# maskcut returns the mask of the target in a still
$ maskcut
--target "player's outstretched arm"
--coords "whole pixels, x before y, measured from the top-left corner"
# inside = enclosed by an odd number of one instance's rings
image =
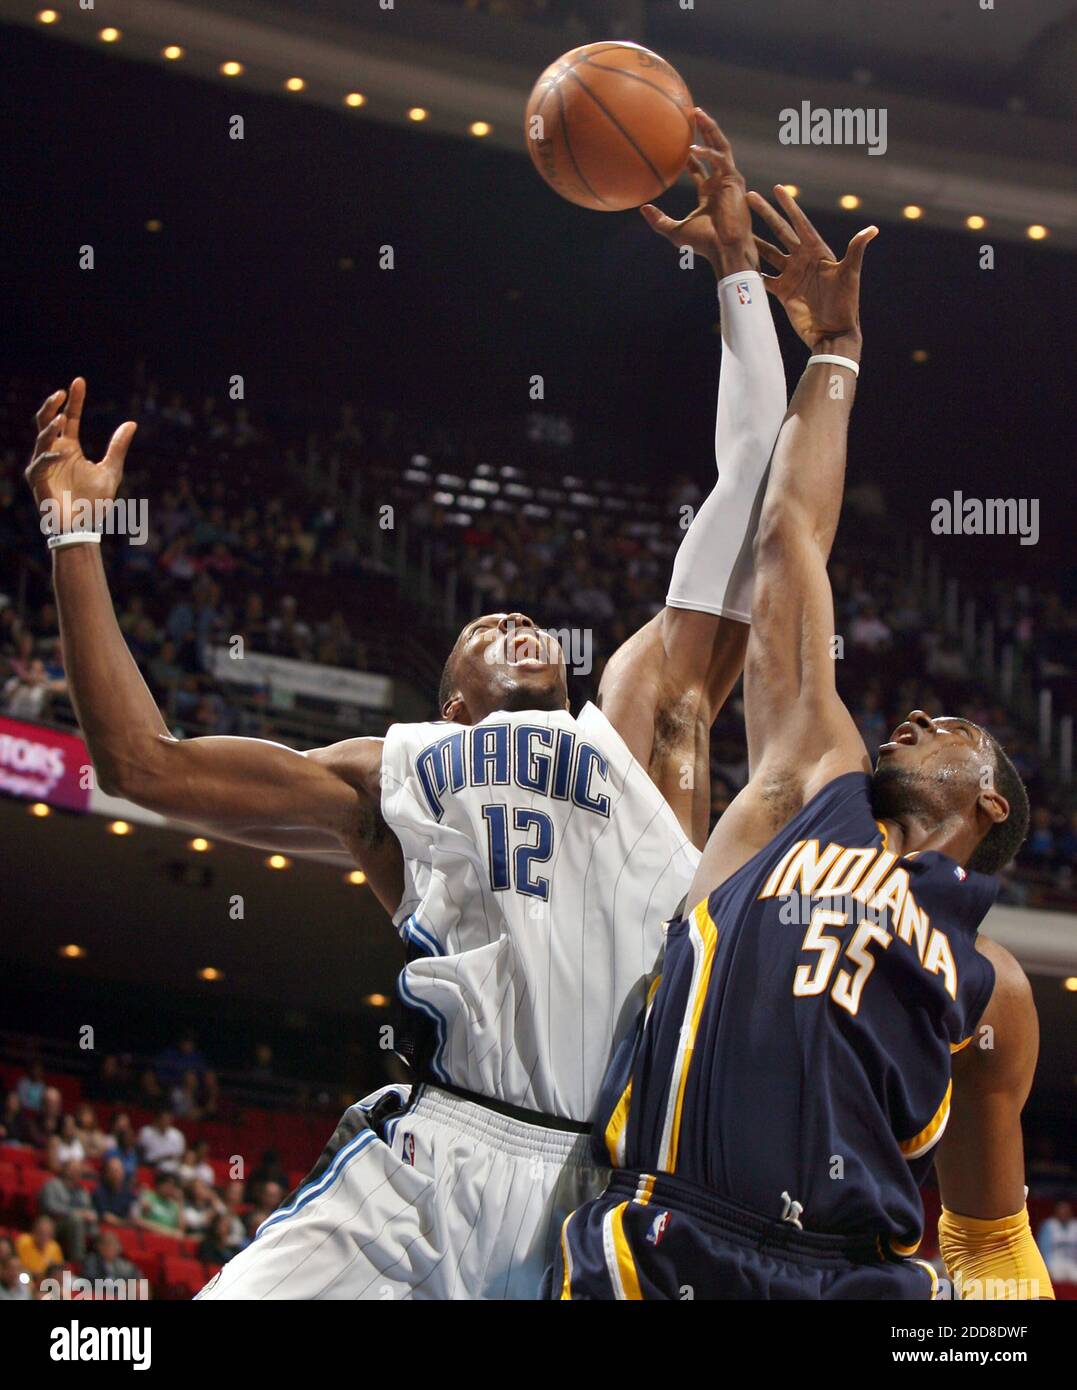
[[[130,653],[116,619],[98,544],[83,543],[54,549],[54,581],[68,689],[102,789],[127,798],[155,812],[226,837],[296,851],[343,850],[357,856],[376,850],[390,898],[394,889],[382,861],[386,837],[377,833],[381,740],[357,739],[306,755],[269,741],[226,737],[173,739]],[[135,424],[128,422],[116,431],[104,459],[96,465],[85,458],[79,443],[79,426],[86,384],[77,377],[69,393],[55,392],[37,414],[38,437],[26,477],[40,509],[115,498]]]
[[[1025,1201],[1023,1144],[1020,1115],[1031,1088],[1038,1054],[1038,1020],[1029,981],[1013,956],[998,944],[982,937],[976,943],[995,968],[995,989],[971,1041],[953,1057],[951,1111],[936,1153],[936,1169],[944,1211],[939,1223],[940,1249],[958,1296],[969,1298],[1053,1298],[1050,1276],[1031,1233]]]
[[[842,772],[870,767],[863,741],[836,691],[833,599],[826,567],[840,513],[844,481],[848,424],[855,392],[856,371],[847,365],[821,362],[807,365],[784,419],[773,454],[756,534],[751,630],[745,665],[745,701],[751,779],[712,834],[691,891],[709,892],[764,845],[817,790]],[[782,302],[794,327],[816,356],[833,356],[860,363],[859,280],[864,250],[877,231],[872,226],[856,235],[840,263],[790,195],[781,186],[774,191],[789,221],[754,193],[747,198],[781,240],[785,250],[757,238],[757,245],[779,274],[766,280],[768,289]]]
[[[711,726],[742,671],[751,601],[751,538],[761,483],[787,403],[784,369],[758,265],[744,183],[724,133],[703,110],[695,110],[702,144],[693,148],[690,166],[699,201],[696,211],[678,222],[649,205],[640,210],[652,229],[679,248],[689,248],[709,262],[718,280],[723,342],[715,442],[719,479],[680,543],[665,609],[628,641],[607,664],[600,693],[602,707],[672,806],[689,836],[701,847],[707,837],[710,809],[709,751]]]

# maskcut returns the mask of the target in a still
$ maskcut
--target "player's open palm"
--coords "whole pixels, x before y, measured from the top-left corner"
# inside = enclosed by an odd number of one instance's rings
[[[98,463],[91,462],[84,454],[79,439],[79,429],[86,392],[85,379],[76,378],[67,392],[60,390],[48,397],[36,414],[35,421],[38,432],[30,463],[24,474],[39,507],[48,502],[70,506],[83,501],[92,503],[114,499],[122,478],[124,459],[137,426],[131,421],[123,423],[114,433],[104,458]]]
[[[715,121],[699,107],[693,112],[702,143],[691,146],[688,167],[696,189],[698,205],[685,219],[671,219],[653,204],[645,204],[639,211],[654,230],[678,247],[689,247],[717,267],[723,248],[745,250],[754,267],[758,260],[753,247],[750,212],[745,199],[745,182],[735,163],[731,145]]]
[[[764,277],[768,290],[782,302],[792,326],[805,343],[813,349],[823,340],[859,330],[859,301],[860,273],[866,246],[879,232],[874,225],[859,231],[852,239],[840,262],[787,190],[780,185],[775,188],[775,196],[788,216],[788,220],[756,192],[747,193],[747,201],[781,241],[781,248],[755,236],[758,252],[779,274]]]

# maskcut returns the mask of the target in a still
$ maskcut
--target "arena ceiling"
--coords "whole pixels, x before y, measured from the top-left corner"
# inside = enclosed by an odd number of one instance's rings
[[[832,205],[839,195],[854,191],[875,220],[898,218],[909,203],[923,207],[925,223],[959,229],[968,215],[982,216],[997,240],[1024,238],[1029,224],[1047,226],[1054,246],[1077,247],[1072,71],[1077,47],[1077,20],[1070,0],[1026,0],[993,8],[916,0],[895,7],[848,0],[819,5],[793,0],[694,6],[690,12],[671,2],[647,7],[623,0],[603,10],[620,37],[648,39],[682,70],[695,96],[723,119],[754,184],[795,180],[807,205]],[[87,12],[70,0],[58,5],[48,38],[100,47],[102,28],[120,31],[110,53],[184,73],[339,108],[343,118],[408,124],[408,109],[419,105],[429,113],[421,128],[464,138],[474,120],[490,123],[489,141],[523,151],[521,117],[536,75],[565,48],[600,34],[470,11],[447,0],[401,0],[390,9],[373,0],[358,8],[349,0],[214,0],[213,5],[175,0],[103,0]],[[806,100],[814,107],[886,107],[889,131],[887,158],[871,158],[863,148],[789,147],[777,142],[778,112]],[[40,7],[21,0],[0,0],[0,19],[33,26]],[[242,76],[222,77],[219,66],[230,59],[243,63]],[[164,45],[180,45],[182,62],[162,59]],[[364,105],[346,111],[343,96],[361,92]],[[304,90],[285,95],[284,82],[298,75]]]

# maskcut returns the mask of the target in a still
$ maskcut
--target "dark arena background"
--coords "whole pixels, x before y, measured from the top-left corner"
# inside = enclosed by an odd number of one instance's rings
[[[599,215],[555,196],[527,159],[523,109],[537,75],[567,49],[597,40],[635,40],[663,54],[728,134],[750,189],[787,182],[832,247],[875,222],[863,283],[864,367],[851,429],[846,499],[830,566],[841,647],[837,684],[872,753],[913,707],[965,716],[999,736],[1029,788],[1033,820],[983,930],[1014,953],[1030,979],[1041,1028],[1039,1063],[1023,1119],[1029,1214],[1060,1300],[1077,1296],[1077,793],[1072,762],[1077,649],[1073,403],[1077,13],[1070,2],[734,0],[99,0],[90,8],[1,0],[5,145],[0,427],[0,1299],[83,1298],[76,1280],[119,1270],[155,1301],[189,1300],[308,1173],[345,1108],[409,1071],[393,1047],[403,946],[359,869],[201,836],[101,790],[92,778],[61,655],[50,558],[24,477],[41,401],[80,374],[89,383],[81,443],[98,460],[118,423],[137,420],[123,494],[145,506],[145,544],[106,535],[102,553],[122,632],[172,734],[266,737],[302,751],[437,715],[439,674],[455,636],[469,616],[517,609],[574,638],[571,710],[594,698],[607,656],[661,608],[684,517],[711,489],[720,337],[711,269],[685,266],[634,211]],[[783,140],[781,112],[803,106],[885,111],[885,138],[874,147]],[[713,817],[747,781],[740,686],[712,730]],[[1030,524],[1019,534],[946,534],[936,518],[970,499],[1015,499]],[[934,1233],[940,1198],[929,1180],[922,1256],[944,1273]],[[773,304],[791,390],[805,354]],[[122,1212],[102,1184],[110,1156],[122,1159],[128,1198]],[[686,176],[660,200],[678,218],[696,205]]]

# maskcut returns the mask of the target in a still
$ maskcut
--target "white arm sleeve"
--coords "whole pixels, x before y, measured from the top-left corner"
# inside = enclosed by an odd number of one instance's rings
[[[746,270],[724,278],[718,285],[723,347],[719,386],[715,446],[719,475],[717,483],[695,517],[677,552],[666,605],[701,611],[750,622],[753,577],[753,544],[769,460],[787,407],[785,374],[765,287],[759,272]]]

